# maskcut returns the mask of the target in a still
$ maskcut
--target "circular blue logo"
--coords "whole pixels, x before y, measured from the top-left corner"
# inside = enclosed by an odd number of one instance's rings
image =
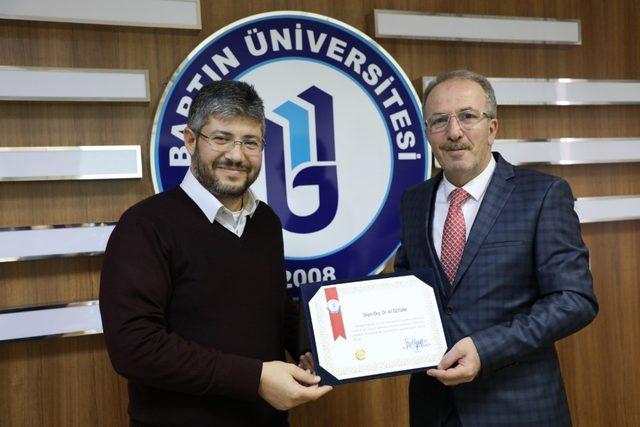
[[[236,22],[214,33],[193,50],[175,72],[160,101],[153,126],[150,151],[152,178],[156,192],[177,186],[182,180],[191,161],[181,139],[191,102],[201,87],[212,80],[235,79],[252,83],[265,102],[266,128],[262,172],[252,187],[259,199],[269,204],[282,221],[288,285],[293,288],[305,283],[358,277],[378,272],[395,252],[400,241],[399,200],[404,189],[430,176],[430,151],[426,142],[420,102],[408,78],[388,53],[369,37],[348,25],[321,15],[287,11],[255,15]]]

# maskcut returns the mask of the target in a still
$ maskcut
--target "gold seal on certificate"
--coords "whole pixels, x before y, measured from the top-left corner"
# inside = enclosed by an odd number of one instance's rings
[[[384,277],[353,282],[324,285],[304,285],[315,286],[318,290],[308,290],[303,287],[308,311],[308,318],[316,359],[321,371],[336,379],[331,382],[336,383],[418,370],[437,365],[446,351],[447,346],[434,289],[414,275],[397,275],[390,277]]]

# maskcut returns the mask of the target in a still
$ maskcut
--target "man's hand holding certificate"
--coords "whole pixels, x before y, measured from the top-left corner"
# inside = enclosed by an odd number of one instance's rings
[[[424,370],[439,363],[447,348],[435,293],[431,286],[413,275],[396,275],[391,277],[371,278],[349,283],[333,283],[329,285],[304,285],[301,290],[308,321],[317,372],[328,385]]]

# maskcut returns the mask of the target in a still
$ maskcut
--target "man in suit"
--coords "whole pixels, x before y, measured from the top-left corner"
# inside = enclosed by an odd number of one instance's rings
[[[560,178],[512,166],[491,148],[498,130],[497,109],[493,88],[485,77],[466,70],[458,70],[439,76],[430,83],[425,92],[424,112],[429,143],[443,170],[439,175],[406,191],[401,201],[402,243],[395,260],[396,271],[432,267],[438,282],[434,286],[441,297],[445,332],[451,346],[436,368],[412,376],[410,384],[410,417],[412,426],[571,426],[571,421],[554,342],[575,332],[591,322],[598,310],[589,269],[588,252],[581,237],[579,222],[573,208],[573,197],[568,184]]]

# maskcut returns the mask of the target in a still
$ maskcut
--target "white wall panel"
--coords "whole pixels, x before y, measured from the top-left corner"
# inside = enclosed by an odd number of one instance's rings
[[[575,210],[579,217],[581,223],[608,222],[614,221],[635,220],[640,219],[640,196],[606,196],[602,197],[594,197],[578,198],[575,203]]]
[[[21,67],[0,66],[0,101],[77,101],[100,102],[149,102],[149,89],[148,74],[147,70],[85,69],[62,68]]]
[[[200,4],[199,0],[54,0],[1,0],[0,5],[0,18],[9,19],[97,24],[131,26],[182,28],[201,29]]]
[[[142,178],[141,151],[140,146],[123,146],[86,146],[64,147],[0,147],[0,181],[74,180],[115,179]]]
[[[513,164],[547,164],[562,165],[608,163],[640,162],[640,138],[562,138],[546,140],[495,140],[492,150],[502,154],[504,158]]]
[[[509,105],[592,105],[615,104],[640,104],[640,81],[632,80],[589,80],[562,78],[554,79],[490,78],[489,79],[495,91],[498,106]],[[423,91],[434,77],[428,76],[423,78]]]
[[[436,39],[445,40],[495,42],[571,44],[581,44],[580,20],[564,20],[499,16],[434,14],[403,11],[381,10],[374,10],[375,37],[386,38]]]
[[[93,223],[89,224],[54,226],[38,226],[7,228],[0,229],[0,262],[6,262],[57,257],[68,256],[100,254],[104,252],[109,237],[115,226],[115,223]]]
[[[98,300],[90,301],[34,307],[25,307],[14,309],[0,309],[0,341],[12,341],[37,338],[48,338],[102,333],[102,327],[99,309]]]

